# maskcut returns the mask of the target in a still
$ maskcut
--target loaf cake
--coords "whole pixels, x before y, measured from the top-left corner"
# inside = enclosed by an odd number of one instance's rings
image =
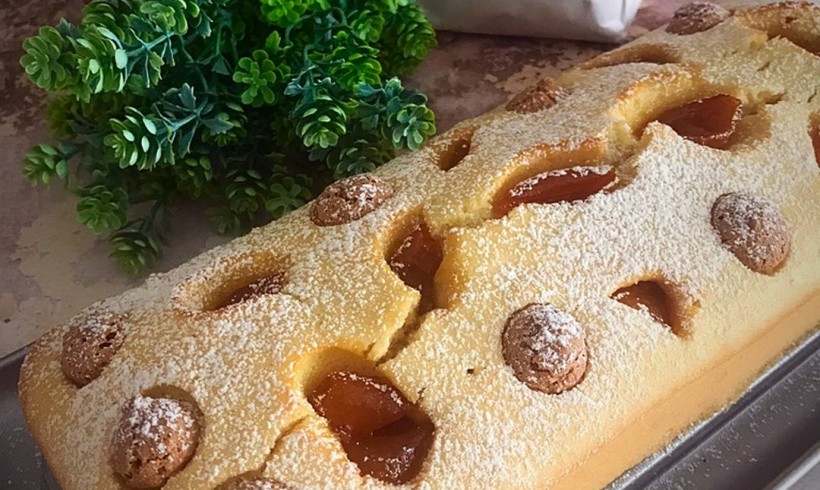
[[[124,488],[210,489],[481,488],[503,489],[600,488],[694,424],[737,398],[763,369],[819,326],[820,302],[820,7],[808,2],[786,2],[732,11],[699,1],[678,11],[667,26],[527,89],[496,110],[457,126],[373,172],[332,184],[311,203],[281,219],[201,255],[169,273],[151,275],[142,286],[92,306],[33,344],[22,369],[19,393],[28,424],[56,478],[65,490]]]

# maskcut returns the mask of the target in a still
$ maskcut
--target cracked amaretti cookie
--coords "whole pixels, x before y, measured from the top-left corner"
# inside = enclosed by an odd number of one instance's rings
[[[211,489],[418,488],[599,488],[699,420],[738,396],[758,372],[818,325],[820,305],[820,8],[808,2],[788,2],[731,12],[704,2],[680,10],[668,26],[521,93],[505,106],[447,131],[417,153],[404,155],[372,173],[334,184],[303,209],[88,309],[33,344],[20,376],[21,401],[31,430],[56,477],[66,490],[125,488]]]

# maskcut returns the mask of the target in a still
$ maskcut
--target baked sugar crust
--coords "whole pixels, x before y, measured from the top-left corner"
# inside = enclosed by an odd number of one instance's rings
[[[126,316],[124,342],[97,379],[78,389],[61,372],[62,340],[67,327],[56,328],[33,345],[21,372],[21,401],[30,428],[60,484],[67,490],[115,488],[122,485],[111,468],[111,440],[121,405],[135,395],[181,397],[195,403],[204,421],[198,447],[190,463],[168,480],[164,489],[211,488],[251,472],[300,488],[379,488],[391,486],[360,473],[305,397],[306,386],[328,369],[366,364],[382,374],[428,414],[436,428],[432,448],[413,488],[578,488],[600,486],[735,396],[790,344],[816,328],[820,315],[820,170],[808,131],[820,108],[820,8],[807,2],[784,2],[741,12],[702,32],[678,36],[662,28],[557,78],[563,93],[542,110],[520,113],[501,108],[457,126],[415,153],[403,155],[373,173],[391,185],[394,194],[373,211],[343,226],[319,226],[311,221],[309,206],[200,256],[170,272],[150,276],[142,286],[96,305]],[[583,382],[560,395],[533,391],[519,381],[502,356],[501,333],[510,314],[531,303],[547,303],[569,313],[585,328],[589,359]],[[770,276],[747,269],[721,242],[710,223],[710,209],[719,195],[741,191],[765,198],[779,209],[791,229],[791,250],[783,266]],[[493,199],[511,184],[544,172],[581,165],[615,166],[619,185],[580,202],[519,206],[502,218],[493,218]],[[692,143],[654,120],[664,110],[719,93],[742,100],[744,112],[731,147],[723,151]],[[443,244],[443,259],[435,278],[435,310],[415,320],[420,295],[392,272],[384,258],[409,223],[421,220]],[[609,298],[619,287],[649,276],[670,283],[681,318],[680,333],[662,327],[647,314]],[[213,310],[216,299],[275,269],[288,278],[281,292]],[[735,373],[707,397],[698,383],[710,372]],[[664,417],[675,394],[694,400],[681,417]],[[638,443],[628,435],[641,430],[642,419],[655,424]],[[618,460],[600,459],[607,451],[629,447]],[[468,152],[453,152],[448,142],[466,140]],[[419,323],[411,336],[401,338],[408,320]],[[602,468],[597,477],[582,477],[594,465]],[[458,153],[456,165],[441,163]]]

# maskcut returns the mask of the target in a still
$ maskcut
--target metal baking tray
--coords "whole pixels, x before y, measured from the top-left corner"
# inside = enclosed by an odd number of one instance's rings
[[[627,472],[609,486],[609,490],[678,489],[717,490],[735,489],[800,490],[820,490],[820,331],[804,340],[761,376],[738,401],[680,436],[664,450],[648,458]],[[20,366],[26,352],[25,348],[0,360],[0,488],[19,490],[59,490],[26,428],[18,401],[17,384]]]

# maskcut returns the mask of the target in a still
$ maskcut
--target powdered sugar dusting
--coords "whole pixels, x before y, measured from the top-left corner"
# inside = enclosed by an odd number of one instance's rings
[[[81,334],[93,336],[103,335],[112,329],[112,327],[121,322],[122,318],[114,313],[103,307],[100,306],[91,308],[78,314],[69,321],[70,328],[76,328]]]
[[[749,193],[730,193],[718,197],[712,210],[712,222],[724,243],[746,266],[755,271],[765,273],[774,273],[786,258],[790,250],[791,234],[789,226],[776,206],[766,200]]]
[[[155,442],[160,457],[169,457],[168,450],[163,441],[163,432],[169,427],[180,426],[186,430],[191,430],[195,422],[193,416],[191,407],[187,403],[165,398],[156,399],[137,395],[132,401],[126,412],[127,416],[126,423],[121,430],[129,430],[146,440]],[[181,442],[183,448],[188,448],[192,441],[185,440]]]
[[[724,8],[712,2],[696,1],[682,7],[676,11],[672,20],[667,27],[667,31],[674,34],[687,35],[704,31],[713,27],[730,17],[730,12]]]
[[[720,199],[715,203],[714,211],[715,215],[726,216],[730,221],[735,234],[732,244],[738,246],[742,245],[755,237],[758,228],[770,229],[781,227],[780,213],[770,202],[753,195],[744,193],[742,194],[733,194],[733,199]],[[765,244],[757,243],[750,251],[755,256],[762,257],[766,254]]]
[[[164,484],[167,478],[180,470],[192,456],[199,442],[201,428],[195,418],[193,406],[187,402],[166,398],[156,398],[136,396],[124,404],[121,410],[119,425],[112,442],[112,455],[111,460],[114,471],[131,487],[156,487]]]
[[[320,226],[328,226],[345,224],[357,220],[381,206],[384,201],[392,196],[394,191],[390,184],[371,175],[356,175],[331,184],[323,191],[311,205],[311,218],[314,223]]]
[[[228,490],[285,490],[289,489],[285,485],[272,480],[256,478],[258,479],[248,479],[242,480],[230,486]]]
[[[509,328],[521,328],[518,324],[535,325],[535,332],[527,346],[535,352],[534,359],[538,370],[561,373],[566,371],[570,365],[577,361],[578,352],[570,350],[573,344],[584,339],[582,328],[572,316],[565,312],[558,310],[553,305],[535,304],[522,311],[522,315],[515,315],[511,319]]]
[[[307,207],[167,273],[150,277],[145,285],[103,303],[114,313],[129,315],[127,340],[100,377],[80,390],[65,381],[59,367],[61,332],[50,334],[34,347],[23,371],[22,398],[32,428],[65,489],[115,488],[110,465],[110,444],[122,402],[158,387],[172,387],[195,399],[204,416],[204,435],[191,462],[167,483],[166,488],[212,488],[232,478],[264,468],[265,475],[299,488],[384,488],[378,481],[361,477],[337,441],[303,398],[302,377],[317,353],[334,347],[378,360],[419,300],[418,293],[402,283],[384,261],[395,230],[420,215],[446,247],[439,281],[449,300],[448,309],[425,315],[414,342],[380,368],[413,403],[419,402],[436,426],[435,444],[417,483],[418,488],[459,488],[470,482],[489,488],[543,488],[599,448],[654,400],[681,385],[684,379],[756,334],[763,320],[744,317],[739,307],[761,292],[793,291],[795,296],[818,288],[816,243],[820,240],[820,182],[805,123],[818,104],[806,102],[818,88],[820,65],[814,56],[776,39],[771,40],[731,18],[706,31],[682,37],[659,30],[636,42],[663,44],[680,55],[683,64],[631,64],[567,73],[557,81],[569,91],[550,108],[530,115],[498,110],[477,119],[469,155],[449,172],[440,171],[433,148],[402,156],[373,173],[396,190],[382,205],[352,223],[325,227],[312,225]],[[777,104],[756,107],[772,121],[770,131],[749,147],[719,151],[694,145],[660,124],[650,124],[640,142],[632,133],[630,113],[645,96],[661,101],[679,88],[704,83],[735,89],[746,104],[763,99],[759,94],[784,94]],[[587,337],[589,367],[582,383],[558,396],[534,391],[516,378],[502,357],[500,335],[511,313],[531,303],[549,304],[575,318]],[[514,170],[559,148],[570,151],[584,145],[619,171],[634,169],[634,177],[612,192],[595,194],[584,202],[525,206],[498,220],[488,220],[491,196]],[[741,189],[765,198],[780,208],[794,232],[794,247],[785,267],[773,276],[758,275],[740,266],[724,249],[710,222],[710,210],[718,196]],[[282,291],[204,315],[186,315],[172,308],[172,291],[184,282],[192,298],[210,294],[204,284],[231,271],[236,257],[258,252],[289,259],[288,283]],[[683,295],[684,309],[699,306],[691,339],[681,339],[608,296],[621,284],[651,275],[662,277]],[[538,335],[537,345],[571,342],[570,326],[565,332]],[[359,210],[375,191],[366,185],[353,204]],[[299,420],[296,430],[280,438]]]
[[[189,427],[193,424],[193,419],[190,415],[190,407],[183,409],[184,403],[186,403],[164,398],[157,399],[144,396],[136,396],[132,402],[133,410],[128,420],[131,427],[139,433],[148,436],[151,428],[158,425],[159,419],[172,423],[182,422],[184,426]]]

